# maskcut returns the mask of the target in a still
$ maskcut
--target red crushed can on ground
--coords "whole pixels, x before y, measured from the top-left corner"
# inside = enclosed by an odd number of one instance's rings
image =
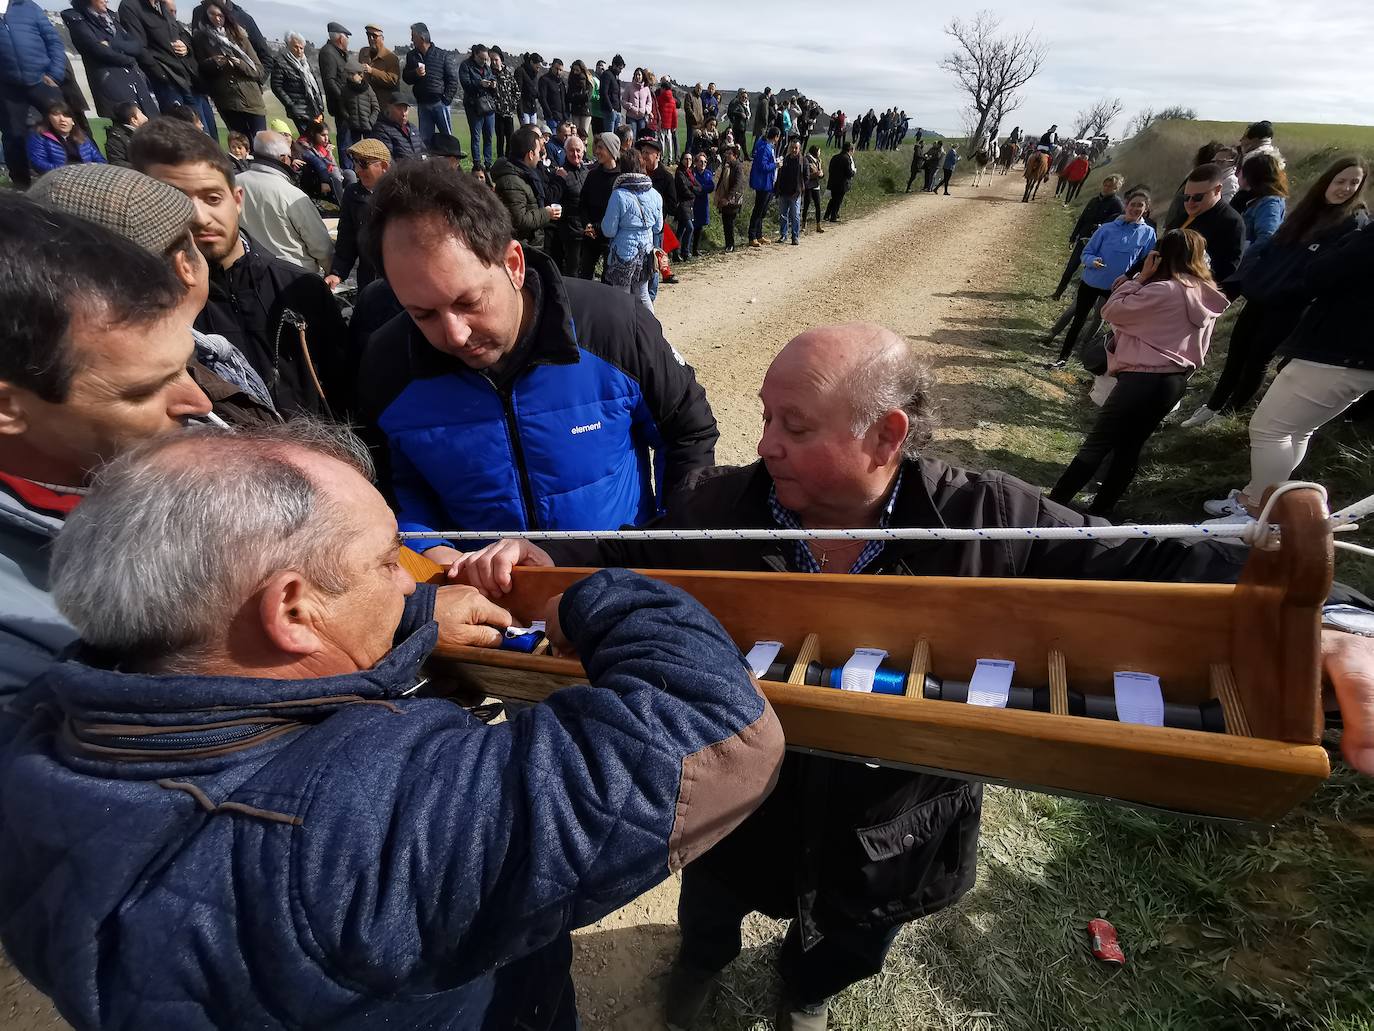
[[[1125,957],[1118,941],[1116,929],[1108,920],[1098,918],[1090,921],[1088,927],[1091,940],[1091,951],[1096,958],[1103,961],[1120,965],[1125,965]]]

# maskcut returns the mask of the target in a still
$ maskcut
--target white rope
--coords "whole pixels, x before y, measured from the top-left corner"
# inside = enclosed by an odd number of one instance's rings
[[[489,542],[510,539],[537,541],[681,541],[694,540],[767,541],[784,540],[923,541],[1046,541],[1069,540],[1113,541],[1139,539],[1204,539],[1237,540],[1268,551],[1278,548],[1279,528],[1269,522],[1271,509],[1280,495],[1295,489],[1316,489],[1326,503],[1326,488],[1313,482],[1292,481],[1279,485],[1270,496],[1257,519],[1227,523],[1051,527],[919,528],[780,529],[776,528],[473,531],[456,530],[409,531],[398,534],[401,540],[430,539]],[[1374,512],[1374,495],[1346,507],[1328,521],[1333,534],[1358,530],[1357,518]],[[1374,557],[1374,550],[1337,540],[1337,547]]]

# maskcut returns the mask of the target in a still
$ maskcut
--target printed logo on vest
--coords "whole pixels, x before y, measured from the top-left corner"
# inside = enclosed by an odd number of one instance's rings
[[[603,424],[599,420],[594,423],[577,426],[572,427],[570,431],[571,435],[577,435],[601,429]]]

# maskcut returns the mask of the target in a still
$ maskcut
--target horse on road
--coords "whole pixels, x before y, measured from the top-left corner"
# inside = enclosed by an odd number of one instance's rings
[[[1024,170],[1025,188],[1022,201],[1026,204],[1035,198],[1041,185],[1048,179],[1050,168],[1050,158],[1048,154],[1038,150],[1027,157]]]

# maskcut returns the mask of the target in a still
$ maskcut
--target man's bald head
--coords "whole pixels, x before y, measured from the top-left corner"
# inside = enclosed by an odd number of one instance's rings
[[[888,328],[875,323],[858,322],[816,327],[794,337],[777,355],[764,378],[780,377],[791,383],[813,387],[819,404],[829,407],[842,403],[848,405],[853,433],[859,437],[890,411],[900,409],[908,416],[909,428],[903,454],[911,458],[930,441],[935,426],[933,405],[929,393],[934,380],[929,365],[914,353],[906,340]]]

